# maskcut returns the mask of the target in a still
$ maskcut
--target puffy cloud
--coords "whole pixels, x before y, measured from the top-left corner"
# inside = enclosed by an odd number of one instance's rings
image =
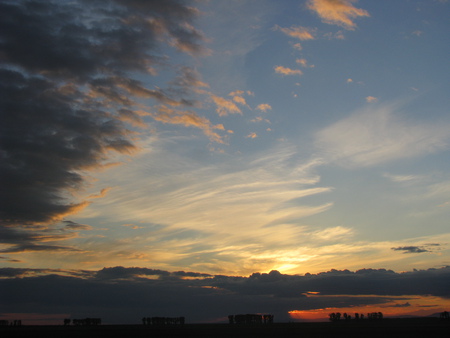
[[[197,11],[176,0],[141,1],[110,0],[106,2],[71,1],[67,2],[20,0],[0,3],[1,60],[0,75],[1,146],[0,176],[3,182],[0,197],[2,229],[9,236],[1,238],[3,243],[18,245],[14,250],[48,250],[52,247],[32,244],[45,238],[51,224],[88,206],[88,201],[75,201],[72,195],[85,184],[85,173],[102,166],[114,154],[129,154],[136,149],[133,134],[128,125],[143,127],[142,112],[135,109],[135,98],[145,98],[171,106],[194,105],[193,101],[182,96],[194,88],[205,87],[194,70],[186,68],[179,69],[178,75],[167,89],[151,88],[131,76],[137,72],[153,76],[157,68],[167,62],[157,55],[157,47],[166,41],[177,49],[194,55],[206,52],[201,44],[202,34],[191,26],[192,19],[197,15]],[[204,131],[209,137],[219,140],[207,122],[188,114],[178,116],[182,125],[203,125]],[[21,236],[24,241],[21,246],[18,241]],[[58,251],[64,247],[54,246]]]
[[[281,66],[277,66],[273,68],[276,70],[274,71],[278,74],[287,75],[302,75],[303,73],[301,70],[288,68],[288,67]]]
[[[255,108],[258,110],[265,112],[272,109],[271,105],[270,105],[266,103],[262,104],[260,104]]]
[[[351,30],[355,29],[356,25],[353,21],[353,19],[361,17],[366,17],[370,16],[366,10],[360,9],[353,6],[353,3],[358,0],[307,0],[307,7],[318,15],[324,23],[338,25],[346,29]]]

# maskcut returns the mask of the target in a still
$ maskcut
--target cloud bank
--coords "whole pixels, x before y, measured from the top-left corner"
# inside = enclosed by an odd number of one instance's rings
[[[227,314],[240,313],[273,313],[277,322],[292,320],[287,312],[327,308],[339,308],[378,305],[386,308],[405,307],[405,302],[416,303],[423,297],[433,296],[447,304],[450,297],[448,285],[450,281],[450,267],[400,273],[383,269],[364,269],[353,272],[346,270],[332,270],[318,274],[286,275],[274,270],[269,273],[254,273],[247,277],[216,275],[183,271],[171,272],[163,270],[136,267],[128,268],[118,266],[95,271],[77,270],[40,270],[5,268],[0,269],[0,293],[1,299],[0,312],[55,314],[64,314],[73,318],[91,316],[102,317],[104,323],[139,323],[142,316],[186,316],[188,322],[211,322],[226,321]],[[441,305],[432,305],[431,311],[439,311]]]

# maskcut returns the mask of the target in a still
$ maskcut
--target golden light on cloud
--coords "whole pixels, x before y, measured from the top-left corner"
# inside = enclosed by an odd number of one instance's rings
[[[290,28],[283,28],[275,25],[275,29],[281,31],[285,34],[291,37],[296,38],[302,41],[311,40],[315,39],[314,35],[314,29],[298,26],[293,26]]]
[[[298,64],[302,66],[303,67],[308,68],[312,68],[316,67],[313,65],[309,65],[307,61],[308,60],[301,58],[303,59],[297,59],[296,62]]]
[[[307,7],[311,10],[317,13],[324,23],[337,25],[343,27],[348,30],[354,30],[356,26],[352,19],[360,17],[370,17],[369,13],[365,10],[354,7],[352,3],[356,2],[358,0],[308,0]]]
[[[373,103],[378,101],[378,99],[376,97],[372,96],[368,96],[365,98],[368,103]]]
[[[272,109],[271,105],[270,105],[266,103],[262,104],[259,104],[256,108],[256,109],[264,112],[268,112],[267,111]]]
[[[290,75],[302,75],[303,73],[301,70],[288,68],[289,67],[280,66],[276,66],[274,69],[277,74],[285,75],[289,76]]]
[[[195,127],[201,129],[206,136],[212,141],[219,143],[224,143],[220,135],[215,132],[214,133],[214,129],[224,130],[222,125],[212,125],[210,120],[204,117],[198,115],[194,112],[190,111],[183,111],[177,110],[161,105],[158,109],[157,113],[150,114],[153,119],[160,122],[168,124],[177,124],[182,125],[188,127]]]
[[[239,96],[235,96],[233,97],[233,101],[235,101],[235,102],[240,104],[245,105],[247,104],[245,99],[243,97]]]
[[[219,116],[226,116],[229,114],[242,114],[242,112],[237,105],[233,102],[224,98],[211,94],[211,98],[216,105],[217,106],[216,111],[217,112]]]

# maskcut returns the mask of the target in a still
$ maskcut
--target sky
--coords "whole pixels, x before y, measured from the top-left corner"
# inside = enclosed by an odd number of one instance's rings
[[[22,318],[27,323],[60,323],[64,317],[103,317],[107,323],[134,323],[144,316],[186,316],[188,322],[220,322],[230,313],[275,313],[275,321],[324,319],[332,311],[362,312],[381,311],[389,315],[429,315],[450,309],[450,232],[448,221],[450,214],[450,80],[449,1],[445,0],[238,0],[151,0],[62,0],[0,0],[0,157],[0,299],[1,319]]]

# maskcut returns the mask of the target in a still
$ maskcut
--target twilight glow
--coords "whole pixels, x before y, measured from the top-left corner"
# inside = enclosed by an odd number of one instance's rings
[[[430,315],[449,308],[450,256],[450,123],[449,0],[376,1],[362,0],[232,0],[228,1],[138,0],[73,1],[5,0],[0,2],[1,161],[0,290],[0,318],[25,318],[31,323],[58,322],[65,316],[103,316],[107,322],[136,321],[145,314],[174,316],[191,311],[192,321],[222,321],[230,313],[275,313],[278,321],[327,319],[329,312],[382,312],[388,315]],[[50,297],[52,289],[69,287],[87,285],[84,302],[67,299],[64,292]],[[47,296],[26,298],[17,291],[25,287]],[[145,296],[135,304],[125,296],[130,289]],[[100,301],[112,292],[118,296],[109,306]],[[170,304],[163,303],[174,292],[180,296]],[[199,309],[189,310],[192,303],[202,304]],[[104,291],[94,297],[97,287]]]

